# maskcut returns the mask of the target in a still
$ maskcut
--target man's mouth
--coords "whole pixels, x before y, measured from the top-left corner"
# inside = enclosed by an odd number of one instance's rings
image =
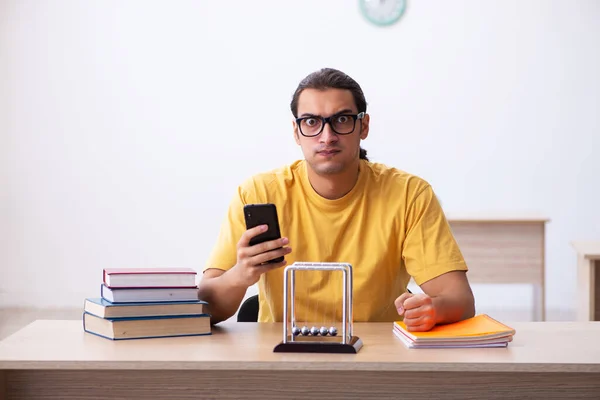
[[[318,152],[318,154],[325,155],[331,155],[336,154],[340,152],[340,150],[335,150],[331,149],[333,150],[323,150]]]

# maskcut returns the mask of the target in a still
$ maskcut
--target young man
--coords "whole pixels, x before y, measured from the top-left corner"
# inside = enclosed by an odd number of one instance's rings
[[[295,262],[347,262],[353,266],[353,321],[392,321],[403,318],[410,331],[427,331],[435,325],[457,321],[474,315],[474,299],[466,275],[467,267],[432,188],[425,180],[397,169],[370,162],[360,144],[369,135],[369,116],[366,112],[366,101],[360,86],[342,71],[324,68],[309,75],[301,82],[292,98],[293,135],[305,158],[282,168],[252,177],[238,187],[199,285],[199,298],[208,301],[213,324],[231,317],[239,307],[248,287],[259,282],[259,322],[283,321],[283,266]],[[327,322],[342,320],[341,273],[315,271],[296,273],[295,317],[297,321]],[[251,203],[275,203],[279,214],[282,239],[251,246],[249,240],[261,232],[261,226],[246,231],[243,206]],[[409,294],[406,288],[411,275],[425,293]],[[285,261],[278,264],[262,264],[283,254]]]

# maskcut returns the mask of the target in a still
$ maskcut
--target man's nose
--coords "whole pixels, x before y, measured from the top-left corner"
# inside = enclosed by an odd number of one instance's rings
[[[330,124],[326,123],[320,136],[320,142],[323,143],[333,143],[338,141],[338,136],[331,128]]]

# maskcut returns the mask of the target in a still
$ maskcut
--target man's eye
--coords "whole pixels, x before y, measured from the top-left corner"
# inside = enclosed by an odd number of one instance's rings
[[[336,117],[336,122],[340,124],[343,124],[348,122],[350,117],[343,115]]]
[[[308,126],[312,127],[317,125],[318,123],[317,119],[313,118],[309,118],[305,120],[305,124]]]

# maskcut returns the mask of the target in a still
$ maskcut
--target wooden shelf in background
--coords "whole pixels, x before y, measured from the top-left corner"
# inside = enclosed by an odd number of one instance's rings
[[[545,229],[548,219],[535,217],[526,218],[504,217],[462,217],[447,218],[469,268],[468,276],[470,283],[497,284],[525,284],[532,285],[534,292],[534,320],[545,320]]]

